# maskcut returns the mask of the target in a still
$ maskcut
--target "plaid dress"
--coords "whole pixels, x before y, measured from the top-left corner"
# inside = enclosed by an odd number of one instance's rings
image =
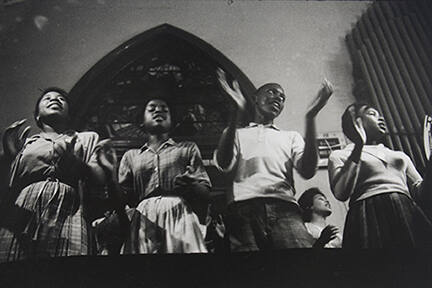
[[[210,187],[210,181],[203,164],[200,153],[196,144],[192,142],[176,142],[169,138],[156,152],[146,145],[139,149],[127,150],[121,161],[119,169],[119,183],[128,196],[130,206],[134,207],[127,212],[131,221],[130,228],[130,233],[122,249],[122,254],[167,253],[200,253],[207,252],[205,245],[203,232],[197,216],[183,198],[171,194],[174,188],[174,181],[175,177],[186,173],[200,184]],[[155,196],[154,191],[163,191],[167,193],[159,192]]]
[[[85,132],[79,133],[71,131],[53,138],[40,135],[35,135],[29,138],[13,163],[11,168],[10,189],[9,194],[2,204],[2,214],[0,220],[0,262],[12,261],[37,257],[46,257],[80,255],[86,255],[89,251],[87,226],[83,216],[82,205],[83,177],[77,167],[70,162],[69,158],[61,157],[66,148],[66,142],[70,142],[73,136],[77,135],[73,153],[84,162],[97,161],[93,155],[99,138],[97,134],[92,132]]]

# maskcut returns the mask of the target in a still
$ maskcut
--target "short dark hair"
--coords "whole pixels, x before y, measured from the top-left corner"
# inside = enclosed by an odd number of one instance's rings
[[[313,198],[317,195],[321,195],[325,197],[325,196],[321,191],[320,189],[316,187],[311,187],[313,188],[308,189],[299,197],[298,202],[299,205],[302,211],[303,220],[306,222],[310,221],[312,216],[312,212],[311,208],[313,205]]]
[[[346,108],[341,118],[342,126],[342,130],[346,137],[350,140],[354,142],[354,138],[357,133],[355,130],[354,126],[352,124],[352,118],[350,110],[353,106],[354,112],[356,117],[360,116],[360,111],[364,106],[367,110],[369,108],[373,108],[372,106],[366,103],[353,103]]]
[[[58,93],[66,99],[66,101],[70,106],[70,102],[69,95],[64,89],[57,87],[54,86],[46,88],[42,90],[41,89],[41,93],[37,99],[34,111],[34,118],[36,123],[39,128],[42,128],[42,124],[40,120],[38,120],[39,112],[39,105],[44,95],[45,95],[50,92],[56,92]],[[70,109],[69,112],[70,114]]]

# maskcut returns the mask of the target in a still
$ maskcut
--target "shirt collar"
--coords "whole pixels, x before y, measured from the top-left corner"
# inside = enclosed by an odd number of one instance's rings
[[[49,141],[57,140],[58,139],[65,136],[69,136],[71,137],[78,133],[74,130],[69,129],[57,135],[56,137],[52,138],[46,136],[41,133],[35,134],[31,136],[26,139],[26,143],[28,142],[32,142],[40,138],[42,138]]]
[[[265,128],[270,128],[274,129],[278,131],[280,131],[280,129],[275,125],[273,123],[269,124],[264,124],[266,125],[256,123],[254,122],[250,122],[248,126],[246,126],[251,128],[253,127],[257,127],[261,126]]]
[[[163,143],[161,145],[158,150],[159,150],[166,146],[167,145],[173,146],[177,145],[177,141],[176,143],[172,138],[170,138]],[[149,147],[147,142],[140,148],[140,152],[143,152],[149,149],[151,147]]]

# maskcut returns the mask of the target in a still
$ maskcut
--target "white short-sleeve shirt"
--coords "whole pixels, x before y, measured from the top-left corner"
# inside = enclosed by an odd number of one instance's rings
[[[265,125],[251,123],[248,127],[237,129],[235,136],[233,160],[227,169],[222,169],[218,164],[216,159],[217,151],[215,151],[214,158],[217,167],[224,172],[234,172],[234,177],[232,190],[228,194],[228,203],[235,201],[239,201],[262,197],[276,198],[296,203],[293,174],[293,167],[297,169],[304,150],[304,141],[302,137],[298,132],[292,131],[283,131],[272,125]]]

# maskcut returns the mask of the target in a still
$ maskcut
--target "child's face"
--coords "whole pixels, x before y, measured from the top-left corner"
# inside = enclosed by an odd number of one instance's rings
[[[325,196],[320,194],[318,194],[313,197],[313,204],[311,208],[314,213],[321,215],[325,217],[329,216],[332,212],[330,203],[329,202]]]
[[[169,131],[171,127],[171,116],[169,108],[166,102],[162,100],[158,99],[154,99],[149,101],[145,109],[143,118],[144,122],[144,126],[147,132],[151,134],[156,134],[165,133]]]

